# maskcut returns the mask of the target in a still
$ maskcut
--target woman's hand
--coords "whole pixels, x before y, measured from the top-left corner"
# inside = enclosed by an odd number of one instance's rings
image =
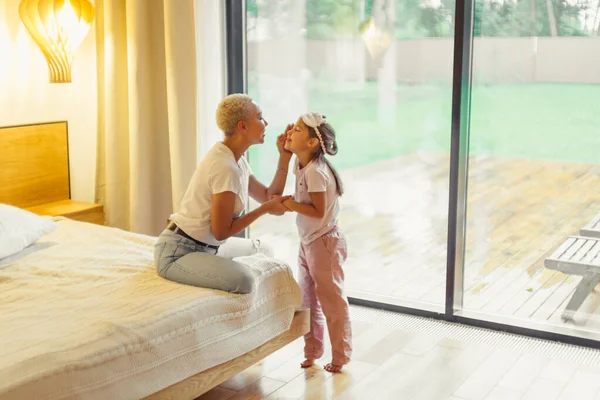
[[[271,196],[270,200],[262,204],[261,206],[264,210],[266,212],[273,215],[282,215],[289,210],[283,205],[283,202],[291,198],[293,196]]]
[[[293,154],[289,151],[285,149],[285,144],[288,136],[288,132],[292,130],[294,126],[294,124],[288,124],[285,130],[285,132],[278,136],[277,141],[277,147],[280,154],[286,156],[291,157]]]

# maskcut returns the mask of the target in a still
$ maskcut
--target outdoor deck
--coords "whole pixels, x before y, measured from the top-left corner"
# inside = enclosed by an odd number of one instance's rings
[[[488,158],[473,158],[470,165],[464,307],[468,309],[563,325],[560,315],[580,279],[544,268],[544,258],[570,234],[577,233],[600,209],[600,165],[536,160]],[[343,172],[347,192],[341,199],[342,210],[340,224],[348,239],[349,257],[346,268],[346,289],[442,305],[445,294],[446,252],[448,200],[448,156],[415,154]],[[294,221],[295,215],[290,213],[282,217],[267,217],[256,222],[251,229],[252,237],[260,237],[274,246],[277,257],[288,262],[295,270],[298,242]],[[594,293],[585,302],[576,317],[575,323],[600,332],[600,296]]]

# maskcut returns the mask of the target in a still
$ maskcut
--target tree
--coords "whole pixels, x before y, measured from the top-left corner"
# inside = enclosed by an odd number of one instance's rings
[[[593,26],[596,27],[596,35],[599,36],[600,36],[600,1],[598,1],[594,19],[594,23]]]
[[[530,35],[532,36],[536,36],[537,32],[537,7],[536,0],[531,0],[529,1],[530,5]]]
[[[553,37],[558,35],[558,30],[557,25],[556,18],[554,13],[553,0],[545,0],[546,3],[548,20],[550,31],[550,36],[554,36]]]
[[[257,28],[256,27],[258,17],[259,7],[257,3],[257,0],[247,0],[246,4],[247,12],[247,28],[248,32],[250,32]]]
[[[595,18],[590,24],[591,28],[586,28],[581,21],[582,12],[591,17],[591,0],[545,0],[517,0],[513,1],[475,0],[474,31],[475,36],[504,37],[548,36],[575,36],[600,34],[600,5],[594,4]],[[315,40],[329,40],[358,34],[361,26],[373,13],[374,0],[306,0],[306,37]],[[408,39],[432,37],[452,37],[454,33],[453,25],[456,0],[443,0],[436,6],[427,5],[421,0],[395,0],[395,34],[397,39]],[[270,25],[269,30],[274,37],[283,28],[289,13],[289,0],[247,0],[248,17],[256,19],[258,15],[265,16],[265,23]],[[249,29],[253,29],[249,21]]]
[[[306,0],[307,26],[307,37],[311,39],[328,39],[351,34],[356,34],[359,23],[359,16],[360,0]]]
[[[529,36],[580,36],[589,34],[582,25],[580,17],[589,7],[587,0],[573,5],[569,0],[519,0],[515,3],[509,2],[502,3],[483,1],[476,1],[474,21],[475,27],[475,36],[510,36],[514,37]]]

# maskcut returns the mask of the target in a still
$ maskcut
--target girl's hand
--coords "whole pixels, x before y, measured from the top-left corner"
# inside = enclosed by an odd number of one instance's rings
[[[283,155],[291,157],[292,155],[293,154],[289,151],[285,149],[285,145],[288,135],[289,131],[294,128],[294,124],[288,124],[286,128],[284,133],[283,133],[277,137],[277,147],[280,154],[281,155]]]
[[[263,204],[262,206],[267,213],[274,215],[282,215],[289,210],[283,205],[283,202],[291,198],[293,196],[271,196],[271,199]]]
[[[292,211],[291,206],[291,204],[293,200],[293,199],[290,195],[290,198],[282,202],[284,203],[281,203],[285,206],[288,211]]]

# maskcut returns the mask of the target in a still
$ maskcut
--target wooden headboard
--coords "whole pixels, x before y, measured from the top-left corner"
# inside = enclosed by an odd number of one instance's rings
[[[0,128],[0,203],[9,204],[23,208],[31,207],[46,203],[70,199],[68,143],[67,121],[41,124],[6,127]]]

